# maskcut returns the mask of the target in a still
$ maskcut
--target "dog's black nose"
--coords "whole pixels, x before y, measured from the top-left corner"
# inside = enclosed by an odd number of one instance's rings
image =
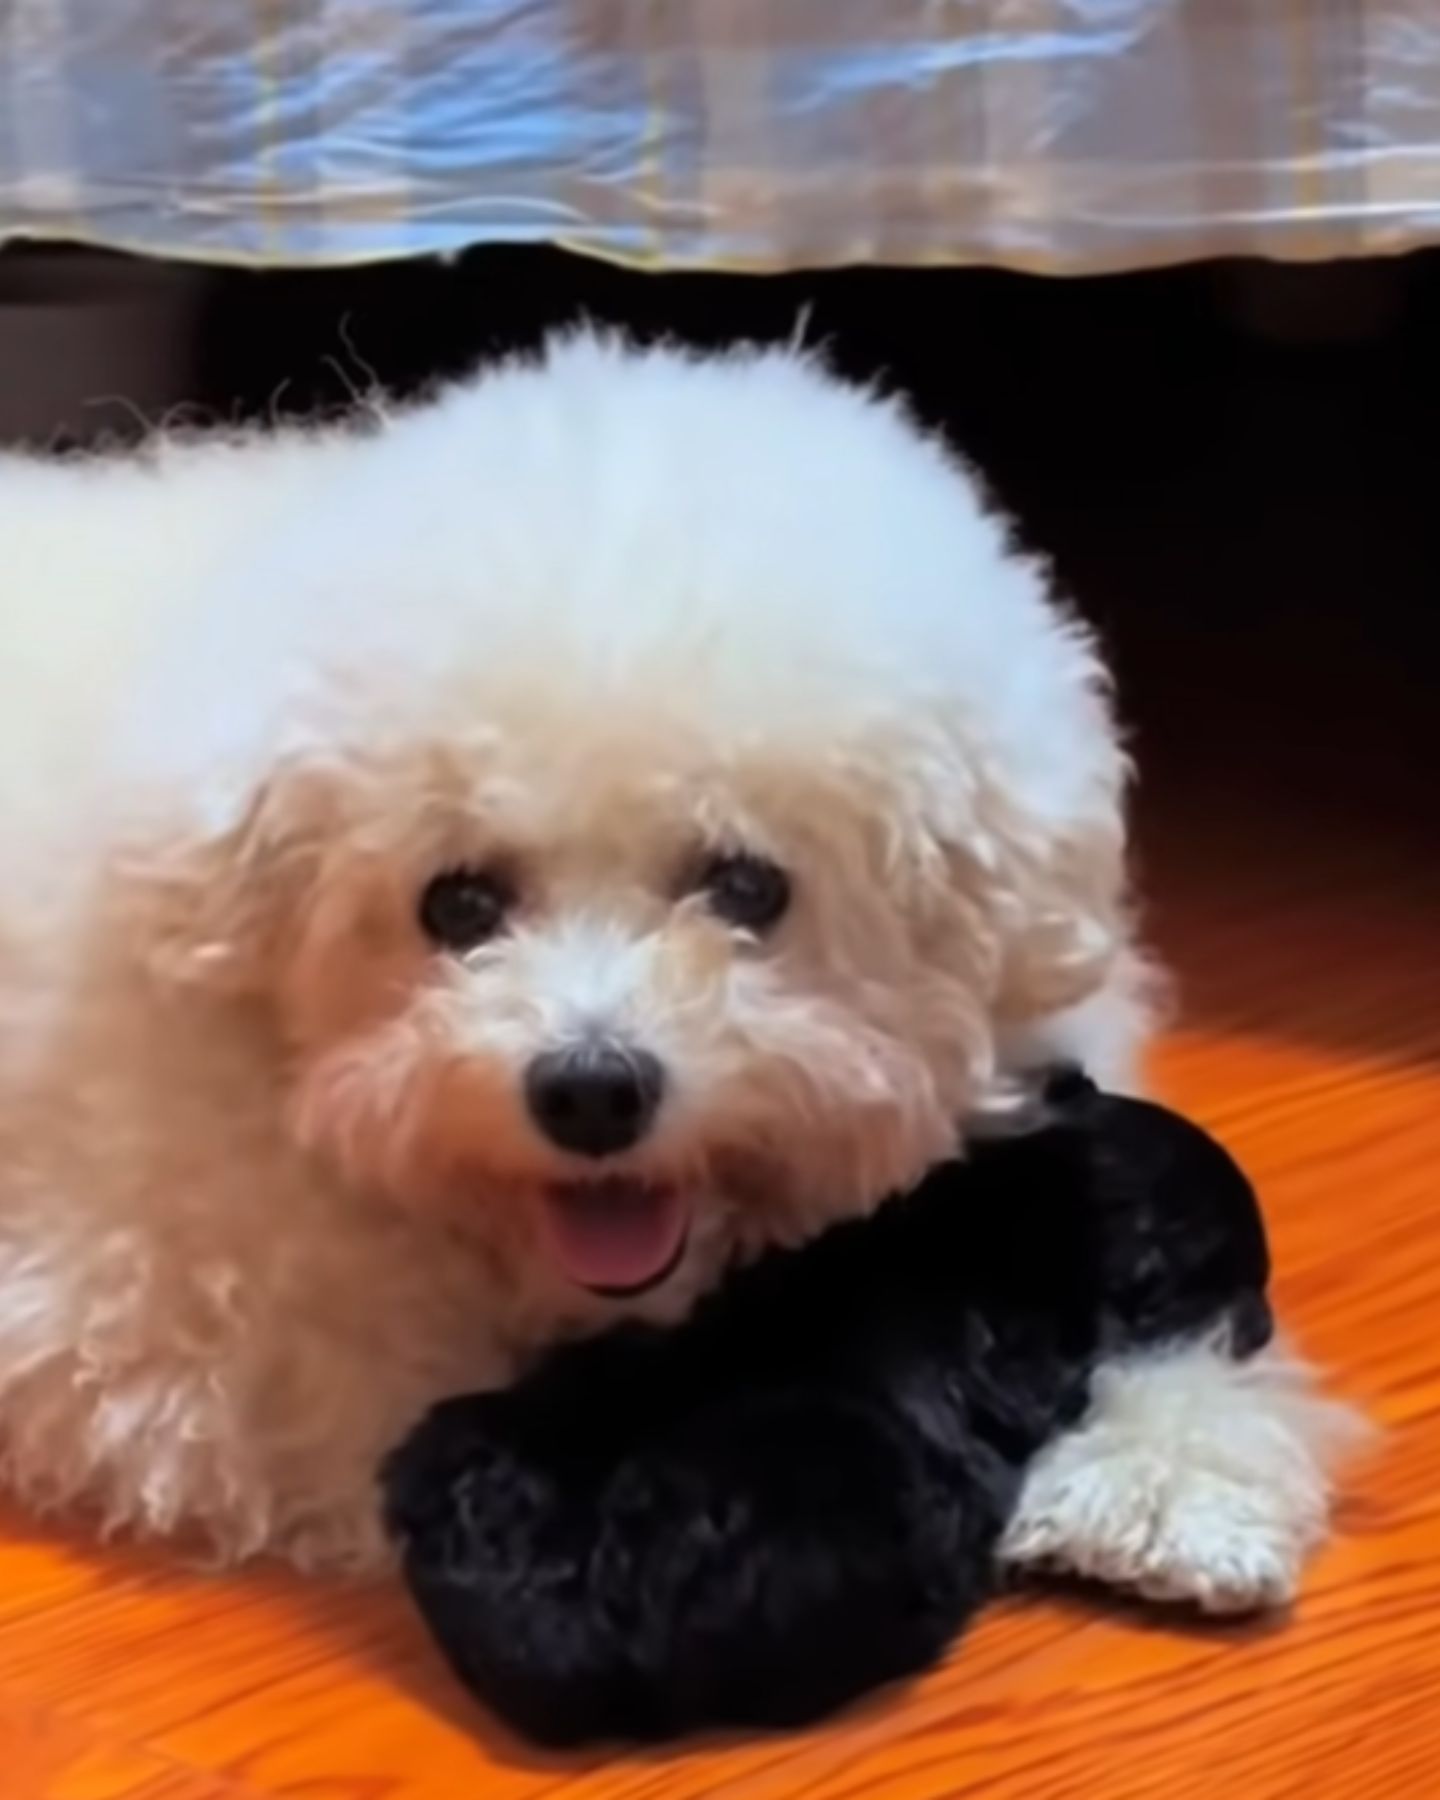
[[[665,1072],[657,1058],[644,1051],[601,1044],[543,1053],[530,1064],[525,1081],[527,1104],[537,1125],[551,1142],[568,1152],[599,1158],[629,1149],[643,1137],[653,1121],[663,1093]]]

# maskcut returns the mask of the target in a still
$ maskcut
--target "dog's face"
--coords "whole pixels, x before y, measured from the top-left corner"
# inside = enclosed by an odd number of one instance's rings
[[[282,1039],[291,1130],[349,1181],[501,1238],[564,1283],[621,1295],[657,1285],[680,1263],[808,1233],[827,1218],[869,1206],[953,1148],[958,1111],[987,1071],[989,1016],[998,977],[995,930],[906,791],[903,772],[873,750],[831,763],[801,743],[726,752],[662,716],[579,724],[557,708],[490,727],[478,741],[444,737],[273,778],[227,855],[240,874],[230,905],[232,973],[262,971]]]
[[[550,703],[487,704],[485,729],[397,737],[275,771],[187,896],[187,941],[209,978],[266,994],[277,1032],[289,1130],[351,1185],[430,1210],[499,1242],[530,1279],[622,1296],[649,1290],[683,1264],[702,1276],[735,1250],[801,1239],[832,1218],[868,1209],[954,1149],[959,1121],[993,1077],[993,1032],[1017,980],[1052,1004],[1091,978],[1040,898],[1036,919],[1055,939],[1046,994],[1025,962],[1027,919],[1019,878],[978,828],[948,832],[932,782],[941,747],[891,723],[822,745],[804,730],[718,736],[661,703],[590,713],[560,681]]]

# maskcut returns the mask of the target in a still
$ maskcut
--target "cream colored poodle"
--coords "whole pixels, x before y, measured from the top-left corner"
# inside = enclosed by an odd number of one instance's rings
[[[382,1555],[373,1484],[378,1457],[438,1395],[505,1380],[540,1347],[627,1314],[675,1318],[730,1259],[874,1206],[974,1129],[1001,1129],[1027,1065],[1065,1055],[1123,1084],[1145,1019],[1127,912],[1122,756],[1094,646],[956,464],[894,407],[783,352],[700,360],[578,339],[409,409],[342,430],[156,444],[136,459],[60,464],[0,459],[4,655],[0,735],[0,1432],[4,1481],[35,1506],[86,1505],[109,1527],[195,1539],[226,1558],[277,1551],[305,1564],[366,1565]],[[1226,1608],[1283,1599],[1324,1520],[1332,1414],[1283,1353],[1239,1371],[1208,1345],[1188,1345],[1103,1380],[1093,1416],[1034,1471],[1010,1552]]]

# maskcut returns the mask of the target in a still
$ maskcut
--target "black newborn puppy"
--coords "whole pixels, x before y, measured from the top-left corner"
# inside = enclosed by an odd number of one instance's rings
[[[992,1586],[996,1545],[1030,1456],[1085,1409],[1089,1371],[1114,1351],[1228,1324],[1236,1355],[1253,1352],[1270,1336],[1266,1239],[1251,1187],[1225,1152],[1194,1125],[1154,1105],[1109,1097],[1069,1072],[1050,1079],[1033,1131],[976,1146],[867,1220],[839,1225],[802,1250],[775,1253],[739,1272],[676,1331],[630,1326],[558,1352],[511,1390],[440,1405],[391,1459],[384,1475],[389,1519],[415,1600],[462,1679],[513,1727],[549,1746],[602,1738],[660,1739],[709,1725],[798,1726],[937,1658]]]

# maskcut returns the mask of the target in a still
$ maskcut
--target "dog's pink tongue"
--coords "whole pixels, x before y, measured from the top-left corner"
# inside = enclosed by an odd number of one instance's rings
[[[644,1288],[666,1275],[677,1261],[684,1246],[688,1222],[687,1207],[678,1191],[617,1177],[591,1182],[557,1185],[548,1191],[546,1212],[550,1239],[557,1259],[570,1280],[589,1288],[624,1292]]]

